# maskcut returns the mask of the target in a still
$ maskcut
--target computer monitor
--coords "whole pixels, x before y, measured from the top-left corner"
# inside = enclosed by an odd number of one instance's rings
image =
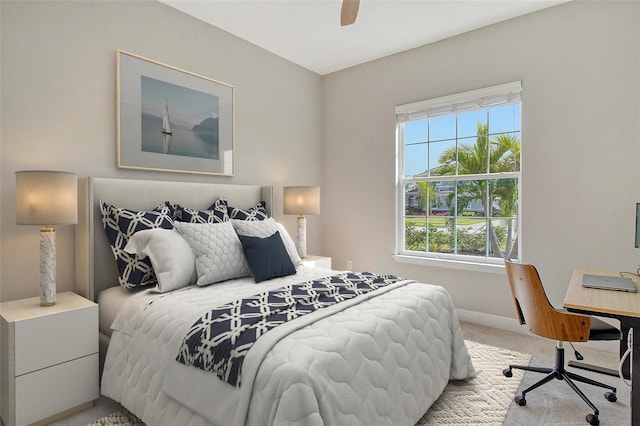
[[[635,248],[640,248],[640,203],[636,203],[636,223],[635,242]]]

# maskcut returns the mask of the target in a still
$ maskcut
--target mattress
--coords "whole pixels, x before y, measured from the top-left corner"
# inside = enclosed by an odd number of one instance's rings
[[[475,374],[450,297],[442,287],[407,281],[397,283],[376,295],[333,308],[331,315],[322,314],[299,324],[299,319],[278,327],[260,338],[245,360],[242,385],[239,389],[220,380],[212,373],[179,364],[175,358],[183,337],[195,319],[213,305],[225,303],[263,291],[322,277],[335,272],[301,266],[296,275],[256,284],[251,278],[230,281],[201,288],[193,286],[165,294],[144,291],[128,297],[112,324],[113,331],[102,378],[101,393],[119,402],[149,425],[263,425],[267,424],[326,425],[389,425],[414,424],[442,392],[449,380],[471,378]]]

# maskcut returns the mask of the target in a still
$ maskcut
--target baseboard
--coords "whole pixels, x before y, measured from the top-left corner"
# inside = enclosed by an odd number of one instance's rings
[[[531,333],[525,325],[520,325],[516,319],[478,312],[461,309],[456,309],[457,314],[460,321],[493,328],[501,330],[523,334]],[[579,345],[584,345],[593,349],[603,350],[615,353],[619,353],[619,343],[615,341],[590,341]]]
[[[456,309],[457,314],[460,321],[466,322],[478,325],[524,334],[530,332],[525,327],[520,325],[515,319],[511,318],[493,315],[480,312],[472,311],[461,309]]]

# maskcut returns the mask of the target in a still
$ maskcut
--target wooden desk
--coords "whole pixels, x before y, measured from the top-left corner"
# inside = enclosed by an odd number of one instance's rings
[[[631,411],[631,426],[640,426],[640,291],[636,293],[618,291],[584,288],[581,283],[583,274],[619,276],[619,272],[591,269],[575,269],[564,301],[564,307],[569,311],[614,318],[620,321],[623,330],[633,329],[632,356],[632,382],[630,403]],[[637,277],[633,277],[636,288],[640,290],[640,281]]]

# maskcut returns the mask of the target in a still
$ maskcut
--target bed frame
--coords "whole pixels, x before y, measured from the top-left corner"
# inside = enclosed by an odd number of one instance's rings
[[[273,196],[273,188],[269,186],[204,183],[140,180],[109,178],[85,177],[78,180],[78,223],[76,229],[76,275],[75,292],[96,303],[100,291],[118,285],[118,272],[112,251],[103,228],[99,202],[101,200],[113,205],[132,209],[149,210],[167,201],[195,209],[207,209],[218,197],[224,197],[232,206],[244,209],[254,206],[258,201],[265,201],[268,213],[272,216]],[[101,372],[110,336],[99,332],[100,354],[100,372]]]

